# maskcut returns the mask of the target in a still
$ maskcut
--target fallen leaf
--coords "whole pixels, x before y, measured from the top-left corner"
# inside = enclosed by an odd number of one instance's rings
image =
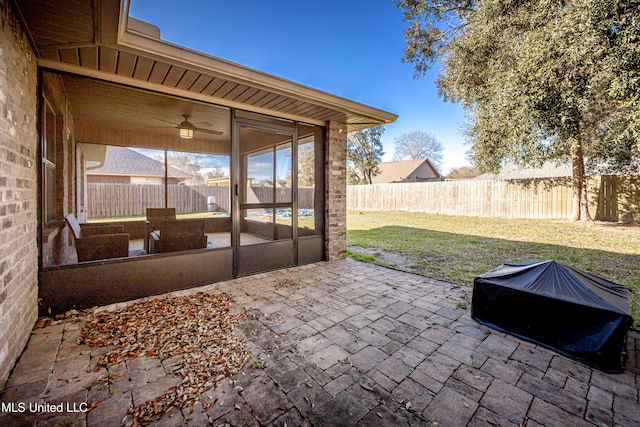
[[[366,390],[373,392],[375,391],[375,389],[365,384],[361,383],[360,386]]]

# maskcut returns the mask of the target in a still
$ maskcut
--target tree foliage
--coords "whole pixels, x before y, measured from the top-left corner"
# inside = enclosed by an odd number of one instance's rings
[[[447,174],[447,179],[468,179],[473,178],[481,174],[479,170],[473,167],[465,166],[461,166],[463,167],[454,168]]]
[[[315,180],[315,156],[313,143],[299,144],[298,151],[298,187],[313,187]]]
[[[381,161],[384,153],[381,137],[385,129],[381,126],[375,127],[350,133],[347,139],[347,159],[350,172],[350,182],[360,184],[372,184],[372,178],[379,173],[378,165]]]
[[[468,115],[466,135],[471,145],[470,158],[482,171],[496,171],[506,163],[539,164],[546,160],[570,158],[573,165],[574,219],[588,219],[584,158],[594,163],[612,165],[618,168],[631,166],[640,154],[640,0],[488,0],[480,2],[469,0],[397,0],[396,5],[404,10],[404,17],[410,24],[406,32],[405,60],[415,64],[417,75],[422,75],[436,61],[443,60],[444,67],[436,82],[445,100],[462,103]]]
[[[167,151],[167,162],[168,166],[178,169],[192,176],[184,182],[190,185],[200,185],[205,184],[207,179],[224,177],[226,175],[222,166],[207,155],[198,153],[189,152]],[[164,163],[164,156],[157,156],[154,158],[160,162]],[[210,169],[205,171],[202,169]]]
[[[409,159],[414,160],[427,158],[435,168],[440,169],[442,164],[442,156],[443,146],[433,135],[425,131],[416,130],[408,133],[402,133],[399,137],[395,138],[395,143],[394,160],[404,160]]]

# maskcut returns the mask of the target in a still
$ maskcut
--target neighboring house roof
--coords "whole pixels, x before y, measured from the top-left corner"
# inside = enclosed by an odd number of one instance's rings
[[[152,158],[125,147],[110,146],[107,151],[107,155],[106,160],[103,166],[99,168],[87,170],[87,175],[133,176],[164,177],[164,164]],[[168,171],[168,176],[173,178],[184,179],[192,178],[192,175],[175,167],[169,166]]]
[[[508,180],[531,179],[559,178],[572,176],[572,167],[570,162],[547,161],[541,166],[521,166],[514,164],[507,164],[496,174],[486,173],[473,178],[475,180]],[[627,168],[629,170],[621,170],[618,168],[612,168],[602,164],[594,166],[585,161],[586,176],[603,174],[606,175],[619,175],[636,174],[640,171],[640,167],[631,166]]]
[[[419,159],[415,160],[406,160],[390,162],[383,162],[378,165],[379,173],[371,179],[373,183],[388,183],[411,182],[417,182],[438,179],[442,179],[442,175],[437,170],[428,159]]]
[[[572,169],[570,163],[560,163],[548,161],[541,166],[537,167],[524,167],[514,164],[506,164],[497,174],[486,173],[473,178],[475,180],[504,180],[527,179],[557,178],[564,177],[568,177],[572,176]]]

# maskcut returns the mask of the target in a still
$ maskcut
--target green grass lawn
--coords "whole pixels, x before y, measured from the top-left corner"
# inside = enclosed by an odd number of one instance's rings
[[[445,216],[403,212],[391,212],[371,211],[357,212],[349,211],[347,217],[347,234],[348,244],[399,253],[414,262],[412,269],[417,273],[458,285],[471,286],[475,277],[504,263],[553,259],[564,264],[587,271],[630,288],[631,313],[635,320],[636,327],[640,327],[640,226],[600,223],[593,224],[573,223],[566,221],[505,219]]]

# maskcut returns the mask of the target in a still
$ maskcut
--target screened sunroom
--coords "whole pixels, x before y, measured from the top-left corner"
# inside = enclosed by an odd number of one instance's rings
[[[18,2],[38,53],[39,83],[40,181],[39,290],[43,311],[53,312],[115,302],[199,285],[258,272],[338,258],[345,254],[346,132],[392,122],[396,115],[164,42],[157,27],[127,17],[128,2],[84,0],[85,8],[74,6],[73,14],[63,1],[54,9],[49,1]]]

